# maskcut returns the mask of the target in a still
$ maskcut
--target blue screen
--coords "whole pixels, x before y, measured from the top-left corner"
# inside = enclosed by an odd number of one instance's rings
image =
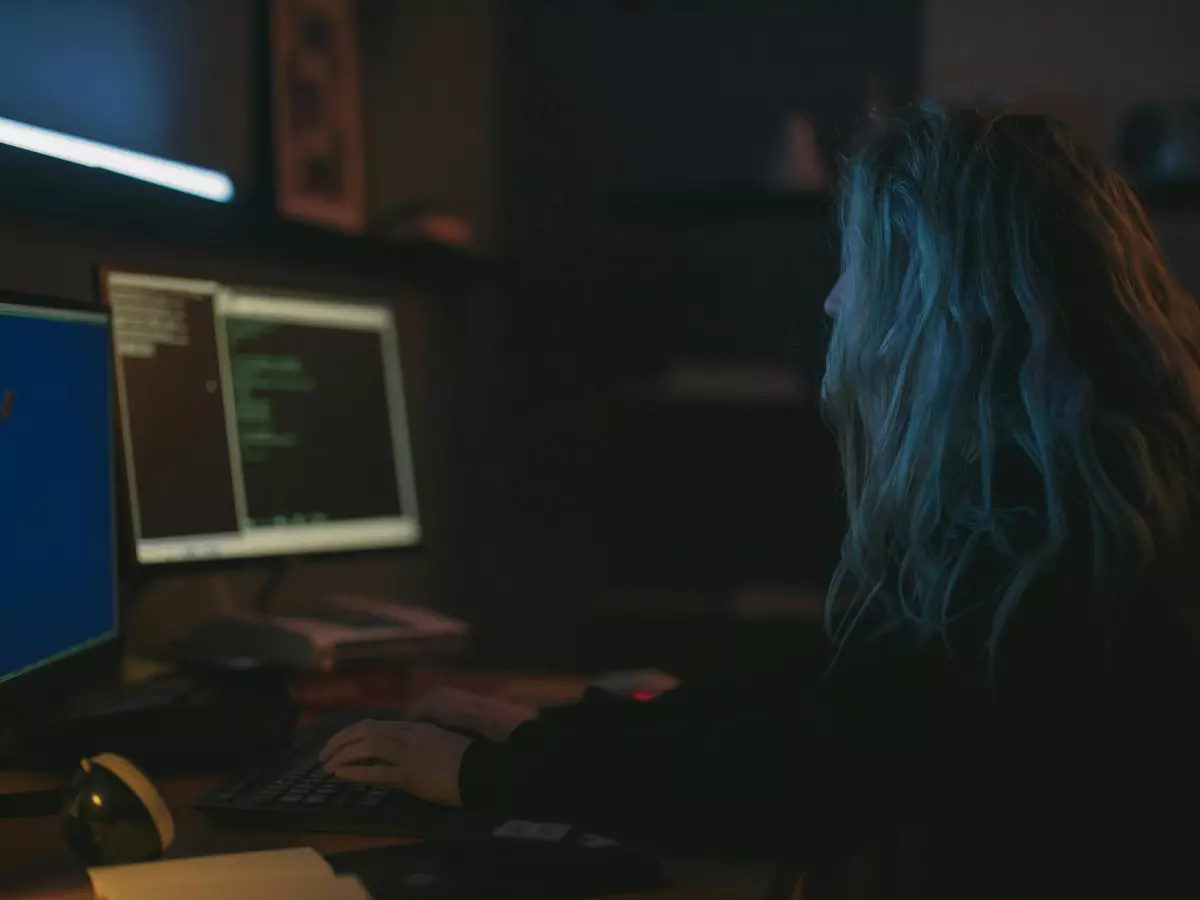
[[[0,305],[0,682],[113,635],[117,627],[116,566],[111,425],[112,407],[107,319],[102,315]]]

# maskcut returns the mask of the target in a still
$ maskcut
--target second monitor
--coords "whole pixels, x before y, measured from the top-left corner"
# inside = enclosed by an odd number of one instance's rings
[[[101,280],[113,313],[117,384],[136,556],[143,565],[404,547],[419,543],[420,531],[395,319],[389,305],[272,294],[205,281],[108,270]]]

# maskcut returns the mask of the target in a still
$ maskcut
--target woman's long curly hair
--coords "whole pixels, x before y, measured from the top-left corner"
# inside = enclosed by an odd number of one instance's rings
[[[1071,554],[1087,560],[1099,595],[1115,596],[1173,564],[1194,532],[1200,445],[1200,309],[1172,277],[1143,209],[1126,183],[1077,144],[1062,125],[1045,117],[926,104],[890,122],[845,163],[839,213],[842,241],[841,307],[832,332],[821,399],[839,442],[850,522],[830,592],[830,624],[842,635],[869,619],[923,642],[946,637],[956,618],[972,609],[986,611],[985,647],[991,652],[1032,584]]]

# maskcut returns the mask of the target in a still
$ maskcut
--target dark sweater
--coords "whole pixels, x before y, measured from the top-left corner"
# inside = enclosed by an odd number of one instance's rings
[[[545,821],[567,821],[693,856],[744,856],[828,869],[871,847],[887,847],[894,863],[888,896],[971,898],[989,896],[1200,896],[1199,738],[1200,670],[1191,633],[1158,591],[1129,605],[1131,615],[1100,617],[1097,604],[1062,581],[1028,595],[1002,646],[990,681],[978,647],[952,654],[941,645],[913,651],[886,640],[857,646],[831,666],[816,659],[777,676],[682,687],[650,702],[627,701],[593,690],[578,704],[548,711],[517,729],[506,744],[474,742],[464,758],[459,780],[464,806]]]

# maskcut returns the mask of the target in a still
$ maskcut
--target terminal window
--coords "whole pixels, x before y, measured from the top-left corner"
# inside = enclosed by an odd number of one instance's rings
[[[402,511],[396,476],[387,392],[381,360],[383,338],[379,331],[324,327],[232,316],[225,318],[239,447],[245,490],[246,526],[257,527],[398,516]]]

